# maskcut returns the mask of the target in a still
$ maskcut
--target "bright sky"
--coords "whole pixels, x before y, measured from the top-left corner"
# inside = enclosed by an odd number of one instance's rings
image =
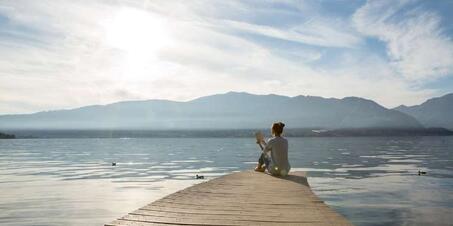
[[[453,0],[426,1],[383,1],[342,0],[332,1],[265,1],[261,0],[239,1],[185,1],[138,1],[14,0],[1,0],[0,5],[0,114],[21,113],[76,107],[94,104],[103,104],[125,100],[152,99],[189,100],[201,96],[232,91],[244,91],[259,94],[306,95],[332,97],[358,96],[374,100],[387,107],[418,104],[428,98],[453,92]]]

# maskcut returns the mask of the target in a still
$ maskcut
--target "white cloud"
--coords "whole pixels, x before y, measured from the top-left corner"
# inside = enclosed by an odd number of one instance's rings
[[[8,17],[10,29],[0,31],[12,33],[8,38],[0,35],[0,113],[15,113],[75,107],[91,104],[102,104],[124,100],[153,98],[179,100],[189,100],[200,96],[231,91],[244,91],[261,94],[274,93],[286,95],[308,95],[330,97],[361,96],[374,99],[380,103],[392,107],[401,103],[408,104],[417,103],[432,95],[434,91],[418,89],[398,76],[399,69],[390,68],[385,60],[375,54],[363,54],[359,48],[363,45],[362,38],[351,27],[347,19],[335,20],[316,15],[309,15],[314,19],[279,27],[275,25],[257,24],[241,19],[254,13],[253,8],[243,2],[227,1],[219,5],[210,1],[197,1],[190,4],[185,1],[166,1],[162,2],[130,1],[112,3],[101,1],[2,1],[0,13]],[[245,32],[310,46],[310,52],[300,48],[288,49],[259,43],[255,40],[238,35]],[[340,55],[333,66],[319,65],[315,67],[310,62],[323,60],[322,48],[342,49],[350,54]],[[138,12],[139,16],[134,19],[128,16],[127,25],[119,21],[123,12]],[[260,9],[265,15],[276,12],[284,14],[283,10],[270,9],[266,11],[265,1]],[[306,4],[300,3],[298,10],[311,9]],[[299,60],[282,57],[281,52],[295,57]]]
[[[216,24],[225,26],[236,31],[243,31],[289,41],[297,42],[310,45],[326,47],[347,47],[349,48],[357,46],[361,40],[360,36],[354,35],[353,30],[348,30],[343,26],[338,26],[335,21],[327,21],[325,22],[320,19],[312,19],[300,25],[288,28],[282,29],[275,28],[268,26],[259,25],[235,21],[218,21]]]
[[[393,66],[398,70],[401,75],[410,80],[430,80],[453,73],[453,43],[449,37],[445,36],[442,32],[441,23],[441,19],[436,13],[424,10],[420,8],[415,8],[410,5],[413,1],[368,1],[364,6],[357,10],[353,17],[357,30],[366,35],[375,37],[385,42],[387,46],[387,53]]]

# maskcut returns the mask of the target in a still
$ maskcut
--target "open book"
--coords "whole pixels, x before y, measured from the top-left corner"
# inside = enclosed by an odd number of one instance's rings
[[[260,131],[259,131],[255,133],[255,135],[257,142],[258,143],[262,145],[265,143],[265,139],[264,134]],[[270,156],[270,152],[267,152],[269,153],[265,153],[269,156]],[[260,151],[262,151],[261,148]]]
[[[265,138],[264,139],[264,134],[260,131],[259,131],[255,133],[255,135],[257,142],[262,143],[263,143],[263,142]]]

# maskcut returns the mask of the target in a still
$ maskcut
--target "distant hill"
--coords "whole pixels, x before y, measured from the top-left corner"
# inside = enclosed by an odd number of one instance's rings
[[[12,134],[8,134],[0,132],[0,139],[15,139],[16,137],[16,136]]]
[[[170,129],[223,129],[262,128],[270,125],[275,121],[284,121],[291,128],[326,128],[330,129],[345,128],[422,128],[421,124],[413,117],[395,110],[388,109],[370,100],[356,97],[349,97],[341,99],[316,97],[312,96],[301,96],[291,97],[275,95],[256,95],[239,92],[231,92],[224,94],[212,95],[185,102],[162,100],[133,101],[121,102],[105,105],[97,105],[68,110],[49,111],[30,114],[0,116],[0,128],[17,129],[151,129],[155,130]]]
[[[453,129],[453,93],[452,93],[439,97],[430,99],[419,105],[409,107],[402,105],[394,109],[404,113],[405,113],[414,117],[426,127],[443,127],[449,129]]]

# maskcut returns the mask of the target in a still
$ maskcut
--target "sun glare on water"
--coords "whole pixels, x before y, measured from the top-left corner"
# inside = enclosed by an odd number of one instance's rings
[[[170,37],[167,26],[165,24],[165,20],[157,15],[141,10],[128,8],[124,8],[114,14],[111,20],[106,21],[104,25],[106,33],[105,43],[110,47],[121,50],[123,53],[124,59],[122,67],[124,74],[127,74],[128,79],[139,78],[144,76],[145,70],[146,67],[150,67],[151,62],[156,59],[159,51],[170,43]]]

